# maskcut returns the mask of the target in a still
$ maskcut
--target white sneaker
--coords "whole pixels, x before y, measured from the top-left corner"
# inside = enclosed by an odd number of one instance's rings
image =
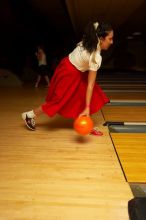
[[[27,112],[23,112],[25,113],[21,113],[23,114],[21,115],[23,120],[24,120],[26,125],[29,129],[34,131],[35,129],[35,122],[34,118],[30,118],[27,116]]]

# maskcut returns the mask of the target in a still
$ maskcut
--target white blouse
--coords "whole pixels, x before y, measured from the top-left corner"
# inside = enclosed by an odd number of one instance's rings
[[[84,49],[82,45],[82,42],[80,42],[77,46],[69,55],[69,59],[72,64],[79,70],[82,72],[84,72],[89,70],[96,71],[100,68],[102,60],[102,58],[100,54],[100,48],[98,47],[96,51],[95,51],[91,54]]]

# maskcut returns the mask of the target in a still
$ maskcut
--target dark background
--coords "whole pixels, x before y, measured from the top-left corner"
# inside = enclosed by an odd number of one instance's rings
[[[35,55],[36,46],[39,44],[43,44],[46,50],[48,62],[50,66],[55,58],[59,59],[69,53],[73,49],[75,45],[81,38],[83,29],[89,21],[107,21],[112,24],[115,32],[114,45],[105,55],[103,61],[103,68],[112,69],[119,69],[145,71],[146,67],[146,21],[145,17],[146,7],[146,1],[142,0],[106,0],[102,1],[92,0],[88,1],[80,0],[7,0],[0,0],[0,26],[1,30],[0,35],[0,68],[11,70],[18,75],[22,74],[24,68],[35,68],[36,64]]]

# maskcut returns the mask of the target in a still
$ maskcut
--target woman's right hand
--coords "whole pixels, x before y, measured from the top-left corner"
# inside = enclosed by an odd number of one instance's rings
[[[89,107],[87,107],[83,110],[84,111],[80,113],[79,116],[79,117],[84,116],[88,116],[88,118],[90,114],[90,110]]]

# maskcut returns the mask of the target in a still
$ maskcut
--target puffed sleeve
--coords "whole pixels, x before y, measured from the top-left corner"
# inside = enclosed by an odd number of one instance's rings
[[[90,55],[89,64],[89,70],[96,71],[100,68],[102,60],[102,58],[99,52],[94,52]]]

